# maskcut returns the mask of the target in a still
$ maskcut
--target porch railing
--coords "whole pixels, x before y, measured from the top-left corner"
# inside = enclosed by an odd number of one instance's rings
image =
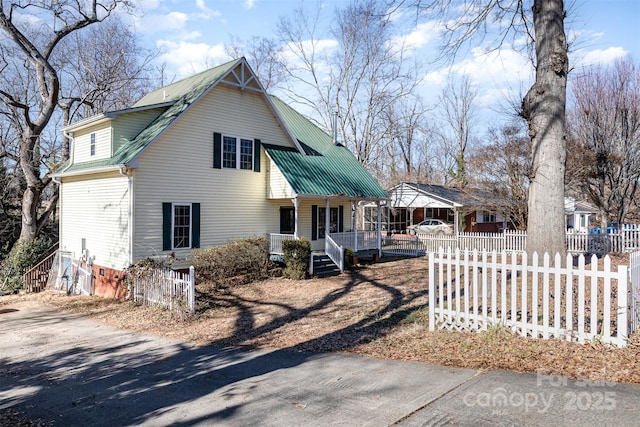
[[[344,248],[333,240],[331,236],[326,236],[325,241],[325,251],[327,255],[340,269],[342,273],[344,270]]]
[[[267,238],[269,242],[270,253],[277,255],[284,255],[283,248],[282,250],[282,245],[285,240],[297,240],[293,234],[286,234],[268,233]]]
[[[365,250],[378,249],[378,231],[362,231],[331,233],[330,236],[335,243],[341,246],[353,249],[356,249],[356,234],[357,236],[357,250]]]

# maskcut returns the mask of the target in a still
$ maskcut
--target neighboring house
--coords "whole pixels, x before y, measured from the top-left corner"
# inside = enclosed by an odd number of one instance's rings
[[[382,216],[382,227],[392,233],[405,233],[408,225],[417,224],[426,219],[439,219],[454,225],[454,229],[460,232],[500,232],[506,228],[513,228],[502,213],[488,208],[482,209],[491,202],[493,206],[497,205],[494,196],[478,189],[450,187],[402,182],[389,190],[390,200],[383,205]],[[376,220],[377,209],[374,205],[370,204],[364,207],[363,224],[364,229],[377,229]]]
[[[342,240],[352,241],[345,232],[352,231],[357,223],[357,205],[363,201],[379,203],[389,196],[346,147],[334,143],[330,136],[279,99],[266,94],[245,59],[240,58],[149,93],[129,109],[108,112],[82,120],[62,129],[72,140],[71,159],[52,176],[60,185],[60,248],[75,259],[83,259],[93,265],[96,293],[107,294],[118,287],[124,269],[136,261],[148,258],[174,258],[174,268],[186,268],[192,248],[223,244],[237,239],[268,234],[273,246],[280,246],[283,239],[305,237],[311,241],[313,250],[323,252],[328,244],[327,234],[342,232]]]
[[[572,230],[576,232],[588,233],[590,224],[595,222],[598,211],[596,207],[586,202],[577,200],[573,198],[565,198],[565,208],[566,226],[567,230]]]

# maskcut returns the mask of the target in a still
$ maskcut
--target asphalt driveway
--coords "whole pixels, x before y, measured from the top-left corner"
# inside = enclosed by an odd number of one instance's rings
[[[640,385],[578,382],[559,377],[498,371],[489,372],[374,359],[350,355],[302,353],[285,350],[253,351],[199,347],[181,342],[116,329],[30,302],[0,308],[0,413],[17,412],[30,419],[57,426],[191,425],[268,426],[294,425],[298,426],[471,425],[640,425]]]

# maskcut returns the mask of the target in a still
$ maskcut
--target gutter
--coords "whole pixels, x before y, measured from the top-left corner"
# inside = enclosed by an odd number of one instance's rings
[[[64,172],[56,173],[49,175],[53,178],[57,178],[77,176],[84,175],[96,174],[105,172],[116,171],[120,171],[129,167],[124,164],[119,164],[117,165],[111,165],[94,168],[75,171],[69,172]]]

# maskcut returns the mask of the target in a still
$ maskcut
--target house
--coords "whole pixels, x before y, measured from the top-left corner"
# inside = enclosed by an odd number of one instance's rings
[[[281,100],[266,93],[245,59],[241,58],[205,71],[149,93],[128,109],[103,113],[64,127],[63,132],[72,139],[71,158],[53,176],[60,186],[60,249],[70,257],[93,265],[95,293],[108,295],[121,285],[124,269],[136,261],[148,258],[172,258],[176,269],[187,267],[191,250],[253,236],[269,235],[272,253],[281,253],[281,242],[286,239],[305,237],[311,241],[313,250],[321,252],[353,242],[356,248],[363,238],[356,231],[358,204],[362,202],[379,203],[389,196],[346,147],[334,143],[331,137]],[[380,248],[380,238],[368,236],[366,248]]]
[[[390,199],[382,205],[382,227],[392,233],[405,233],[408,225],[417,224],[426,219],[440,219],[446,222],[454,224],[454,229],[460,232],[500,232],[507,228],[514,228],[503,213],[484,207],[489,204],[495,206],[500,204],[493,195],[478,189],[469,188],[447,187],[439,185],[433,185],[402,182],[389,190]],[[363,229],[377,229],[377,223],[376,218],[377,208],[370,203],[364,207],[363,217]]]
[[[565,208],[566,226],[567,230],[572,230],[576,232],[588,233],[590,224],[595,222],[598,211],[596,207],[586,202],[569,197],[565,197]]]

